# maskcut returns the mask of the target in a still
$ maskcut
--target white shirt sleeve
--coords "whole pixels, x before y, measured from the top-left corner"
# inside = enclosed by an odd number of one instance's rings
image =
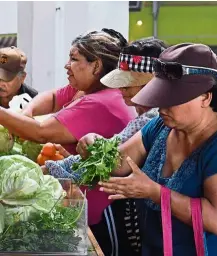
[[[121,141],[120,144],[124,143],[125,142],[130,138],[146,124],[150,119],[148,118],[143,114],[143,115],[137,117],[133,120],[129,122],[127,126],[120,133],[115,136],[117,136],[119,137]]]

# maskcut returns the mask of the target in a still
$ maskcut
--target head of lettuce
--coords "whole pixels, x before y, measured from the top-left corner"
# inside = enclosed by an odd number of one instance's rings
[[[49,175],[43,175],[41,168],[34,162],[24,156],[17,155],[0,156],[0,233],[3,232],[5,225],[11,225],[18,221],[26,221],[31,218],[32,214],[43,212],[49,212],[59,200],[65,196],[64,191],[58,180]]]
[[[6,153],[8,152],[13,148],[14,142],[13,136],[8,132],[8,130],[1,125],[0,126],[0,153]]]

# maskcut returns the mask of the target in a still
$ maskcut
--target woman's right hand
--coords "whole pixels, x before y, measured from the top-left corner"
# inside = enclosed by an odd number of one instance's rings
[[[86,159],[88,157],[89,153],[87,150],[87,148],[90,144],[91,146],[97,138],[102,138],[102,136],[98,134],[94,133],[88,133],[88,134],[82,137],[79,141],[77,145],[76,150],[78,153],[79,154],[80,154],[83,159]]]
[[[66,158],[71,155],[64,147],[59,144],[54,144],[54,145],[56,149],[59,153],[60,154],[63,156],[65,157],[63,158]]]

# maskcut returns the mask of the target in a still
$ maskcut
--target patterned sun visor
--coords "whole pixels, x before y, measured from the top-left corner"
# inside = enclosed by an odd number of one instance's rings
[[[153,62],[155,58],[143,56],[133,55],[120,53],[118,65],[118,69],[125,71],[131,71],[149,73],[153,73]]]

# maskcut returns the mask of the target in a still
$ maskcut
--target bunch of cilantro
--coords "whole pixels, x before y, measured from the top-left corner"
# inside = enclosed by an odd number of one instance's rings
[[[100,181],[107,181],[110,176],[112,171],[118,167],[119,162],[120,158],[120,154],[118,148],[120,141],[119,137],[115,137],[111,139],[97,138],[93,144],[88,146],[87,150],[90,154],[86,160],[82,159],[80,162],[72,164],[72,170],[77,173],[80,178],[78,180],[79,185],[85,185],[92,186],[96,185]]]

